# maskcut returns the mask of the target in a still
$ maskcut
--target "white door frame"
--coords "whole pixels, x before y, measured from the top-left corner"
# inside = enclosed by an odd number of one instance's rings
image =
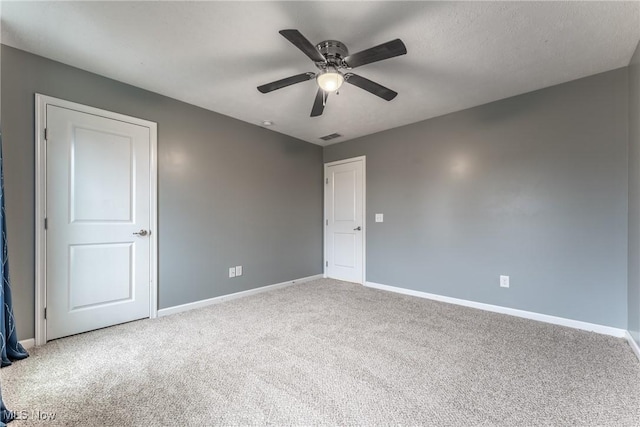
[[[46,145],[45,134],[47,105],[52,105],[81,112],[100,116],[149,128],[150,132],[150,243],[151,252],[150,259],[150,318],[157,317],[158,276],[157,249],[157,123],[116,113],[36,93],[35,98],[36,107],[35,116],[36,169],[35,174],[35,225],[36,238],[35,271],[35,345],[42,345],[47,342],[45,313],[46,303],[46,235],[45,231],[46,205]]]
[[[324,189],[323,230],[323,276],[327,279],[327,265],[328,261],[327,252],[327,232],[328,220],[327,205],[328,207],[327,198],[328,167],[336,165],[361,161],[362,163],[362,192],[363,202],[362,207],[363,211],[362,224],[363,231],[362,236],[362,285],[365,285],[366,281],[366,235],[367,231],[366,222],[366,156],[355,157],[331,162],[324,164],[324,183],[323,187]]]

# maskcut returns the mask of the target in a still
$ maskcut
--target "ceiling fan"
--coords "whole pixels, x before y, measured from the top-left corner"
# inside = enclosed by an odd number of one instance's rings
[[[396,92],[370,80],[350,72],[349,70],[364,65],[406,54],[407,50],[404,44],[399,38],[350,55],[345,43],[334,40],[327,40],[320,43],[315,46],[296,29],[286,29],[278,32],[309,57],[320,71],[316,73],[312,72],[303,73],[256,87],[262,93],[266,93],[315,78],[319,87],[314,102],[311,113],[311,117],[321,116],[329,93],[337,91],[345,81],[390,102],[397,96]]]

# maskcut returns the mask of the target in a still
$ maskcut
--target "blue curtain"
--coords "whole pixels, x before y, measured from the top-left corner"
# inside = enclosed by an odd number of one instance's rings
[[[17,334],[13,312],[10,285],[6,228],[5,206],[4,199],[4,183],[3,168],[2,145],[2,137],[0,132],[0,224],[1,228],[0,249],[0,266],[2,277],[2,286],[0,286],[0,326],[1,368],[11,364],[11,360],[25,359],[29,355],[18,341]],[[0,389],[0,427],[13,419],[12,413],[8,411],[3,402]]]

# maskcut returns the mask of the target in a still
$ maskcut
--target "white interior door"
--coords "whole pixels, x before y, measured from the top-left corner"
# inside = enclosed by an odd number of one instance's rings
[[[53,339],[150,316],[151,251],[150,240],[151,219],[150,200],[150,128],[58,106],[46,105],[46,339]]]
[[[325,168],[325,214],[326,218],[325,251],[325,267],[327,277],[364,284],[364,159],[358,159],[353,161],[347,161],[336,164],[328,164]]]

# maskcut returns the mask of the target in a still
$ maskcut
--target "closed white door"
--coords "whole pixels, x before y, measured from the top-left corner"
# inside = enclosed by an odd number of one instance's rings
[[[150,128],[139,125],[47,104],[46,112],[46,339],[53,339],[150,316],[150,221]]]
[[[361,159],[337,164],[328,164],[325,169],[325,214],[326,218],[325,249],[325,267],[327,277],[364,284],[364,215],[364,186],[363,165],[364,161]]]

